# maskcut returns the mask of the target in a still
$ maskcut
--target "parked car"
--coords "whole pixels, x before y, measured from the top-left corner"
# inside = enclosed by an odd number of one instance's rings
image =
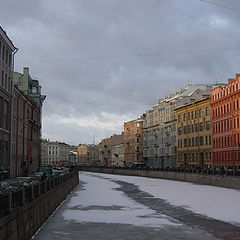
[[[10,190],[10,186],[8,182],[6,181],[1,181],[0,184],[0,189],[3,193],[4,192],[8,190]]]

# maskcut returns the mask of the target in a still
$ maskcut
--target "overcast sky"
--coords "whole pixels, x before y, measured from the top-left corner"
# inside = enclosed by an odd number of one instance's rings
[[[123,128],[123,123],[138,117],[157,103],[159,98],[187,85],[188,81],[193,84],[223,82],[240,72],[239,64],[240,60],[240,0],[210,0],[206,1],[196,0],[37,0],[1,0],[0,15],[0,23],[18,49],[15,60],[15,71],[22,72],[23,67],[29,67],[31,76],[38,79],[42,87],[42,93],[47,95],[43,108],[43,137],[52,140],[63,141],[70,144],[92,143],[94,134],[96,144],[103,138],[110,136],[115,133],[120,134]],[[217,6],[210,3],[216,3],[222,6]]]

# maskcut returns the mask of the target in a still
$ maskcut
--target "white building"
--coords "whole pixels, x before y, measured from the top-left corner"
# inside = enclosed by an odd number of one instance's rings
[[[212,89],[219,85],[190,85],[177,91],[172,93],[165,97],[160,99],[158,103],[149,110],[146,113],[146,120],[144,124],[143,156],[148,166],[157,168],[176,167],[176,160],[177,138],[177,117],[176,113],[175,108],[189,103],[193,101],[196,101],[201,99],[203,95],[210,95]]]
[[[42,164],[50,165],[54,165],[58,166],[63,165],[68,165],[69,163],[69,155],[70,147],[68,144],[64,143],[45,140],[42,144]],[[46,150],[46,154],[45,152]]]

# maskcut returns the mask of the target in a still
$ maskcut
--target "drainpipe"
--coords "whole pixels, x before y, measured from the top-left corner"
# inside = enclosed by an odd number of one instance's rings
[[[10,109],[10,152],[9,157],[10,155],[9,170],[9,176],[11,172],[12,158],[12,136],[13,138],[12,133],[12,125],[13,103],[12,99],[13,97],[13,79],[14,63],[14,59],[15,55],[18,51],[18,50],[16,47],[12,55],[12,59],[11,72],[11,78],[12,82],[10,91],[11,92]]]

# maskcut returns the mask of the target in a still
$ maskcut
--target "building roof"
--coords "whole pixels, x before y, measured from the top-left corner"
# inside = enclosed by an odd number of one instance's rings
[[[141,122],[146,120],[142,118],[137,118],[139,119],[136,119],[123,123],[126,124],[134,122]]]
[[[186,97],[190,97],[198,90],[200,90],[205,91],[210,93],[208,94],[211,94],[211,90],[219,86],[226,85],[224,84],[218,83],[220,84],[212,84],[208,85],[204,84],[193,85],[189,85],[181,89],[174,92],[163,98],[159,99],[159,103],[163,102],[167,102],[175,100],[179,98]]]
[[[179,109],[187,107],[198,103],[203,102],[207,100],[211,101],[209,100],[211,100],[210,96],[205,98],[204,98],[200,100],[188,103],[189,104],[182,105],[178,107],[175,108],[175,110],[179,110]]]
[[[16,50],[18,50],[14,45],[10,39],[7,35],[5,30],[0,26],[0,34],[9,46],[13,52]]]

